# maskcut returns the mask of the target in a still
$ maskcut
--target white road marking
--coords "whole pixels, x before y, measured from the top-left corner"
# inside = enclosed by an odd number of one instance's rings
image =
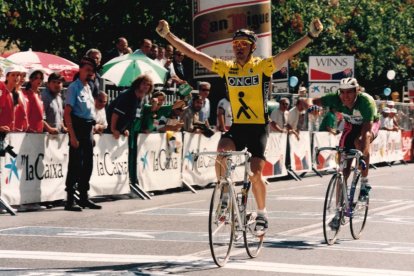
[[[402,206],[398,208],[393,209],[381,212],[376,213],[376,215],[387,215],[397,212],[402,211],[408,209],[414,208],[414,204],[409,204],[411,205]]]
[[[110,263],[131,263],[140,264],[159,263],[186,266],[187,268],[195,266],[200,267],[211,268],[216,267],[210,259],[206,259],[190,256],[168,256],[146,255],[110,254],[67,252],[30,251],[0,250],[0,258],[5,259],[20,259],[43,260],[66,261],[87,262]],[[237,260],[237,263],[230,260],[223,269],[227,269],[284,273],[293,273],[319,275],[330,275],[353,276],[367,275],[368,276],[379,276],[383,275],[391,276],[395,275],[404,276],[414,276],[414,272],[410,271],[348,267],[313,265],[302,265],[281,263]]]
[[[198,200],[194,201],[184,202],[172,204],[162,205],[155,207],[143,209],[132,211],[124,212],[121,214],[135,214],[150,211],[165,208],[176,206],[186,205],[203,202],[205,202],[208,200]]]

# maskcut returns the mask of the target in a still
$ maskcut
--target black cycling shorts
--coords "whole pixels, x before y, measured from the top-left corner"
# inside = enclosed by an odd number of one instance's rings
[[[355,147],[355,141],[357,138],[358,140],[361,135],[362,125],[354,125],[350,123],[346,122],[344,128],[343,132],[340,139],[339,146],[343,148],[350,149],[354,149]],[[377,137],[379,129],[379,121],[374,121],[372,127],[371,131],[372,133],[372,140],[371,142]]]
[[[252,157],[256,157],[265,160],[264,152],[265,152],[267,141],[269,134],[268,126],[259,124],[233,124],[230,128],[230,130],[224,134],[223,134],[222,138],[227,138],[231,139],[234,143],[236,147],[236,151],[244,150],[242,149],[246,148],[252,155]]]

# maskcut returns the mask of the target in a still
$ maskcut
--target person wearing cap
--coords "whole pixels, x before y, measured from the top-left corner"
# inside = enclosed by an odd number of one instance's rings
[[[92,131],[95,124],[94,100],[89,82],[95,73],[96,68],[96,64],[94,60],[88,57],[82,57],[79,67],[79,77],[73,82],[69,86],[67,90],[64,112],[64,119],[69,135],[69,160],[66,184],[67,200],[65,206],[65,210],[70,211],[81,211],[81,208],[99,209],[103,208],[89,199],[88,192],[90,187],[89,183],[93,168],[93,146],[94,144]],[[75,202],[74,194],[76,189],[79,191],[79,197],[78,206]]]
[[[5,84],[7,89],[13,97],[13,104],[14,116],[12,129],[10,131],[22,132],[26,131],[28,126],[27,113],[27,102],[22,92],[21,87],[21,72],[26,71],[22,66],[14,65],[6,68],[6,77]]]
[[[376,137],[380,128],[379,117],[375,100],[369,94],[360,91],[358,81],[354,78],[345,78],[340,80],[339,91],[334,93],[330,93],[318,98],[308,99],[309,103],[317,106],[312,106],[307,110],[310,111],[319,106],[330,107],[334,107],[337,111],[342,113],[345,121],[345,125],[339,143],[339,147],[347,149],[359,149],[363,154],[363,158],[366,163],[366,169],[362,169],[360,200],[365,200],[368,196],[371,186],[369,183],[368,178],[370,159],[370,144]],[[339,227],[340,219],[337,215],[330,223],[332,229]],[[344,171],[345,180],[349,175],[349,165]]]
[[[380,129],[391,131],[395,130],[394,129],[394,126],[393,121],[390,117],[390,108],[388,107],[384,107],[382,111],[381,118],[380,117],[380,122],[381,124]]]
[[[66,133],[67,129],[64,124],[64,117],[63,119],[64,112],[64,108],[62,96],[63,84],[65,80],[64,77],[59,74],[54,72],[49,75],[46,89],[42,93],[42,99],[44,107],[44,126],[46,131],[51,134]]]
[[[399,125],[396,117],[397,111],[397,109],[395,108],[391,108],[390,111],[389,116],[390,120],[392,120],[393,127],[393,131],[397,131],[400,130],[400,126]]]
[[[256,219],[255,231],[257,235],[264,235],[268,228],[268,223],[266,207],[266,186],[262,174],[265,163],[264,153],[268,137],[267,96],[270,92],[270,82],[272,74],[281,68],[285,62],[303,49],[322,32],[323,26],[320,20],[316,19],[311,22],[309,31],[306,35],[295,42],[285,50],[271,57],[263,59],[252,56],[256,49],[257,37],[254,32],[246,29],[237,30],[233,35],[232,46],[235,59],[231,61],[214,58],[202,52],[175,36],[170,30],[168,23],[164,20],[160,20],[156,30],[160,36],[164,38],[185,55],[201,64],[205,68],[217,74],[227,81],[226,82],[233,114],[233,123],[229,131],[224,134],[218,145],[218,151],[241,150],[247,147],[248,151],[252,154],[251,167],[253,174],[250,179],[257,204],[258,215]],[[224,172],[219,165],[224,161],[219,157],[216,168],[218,182],[222,177]]]
[[[306,97],[307,90],[304,86],[300,86],[298,92],[298,96],[301,97]]]
[[[168,119],[167,120],[166,127],[166,131],[180,131],[184,124],[182,118],[183,113],[186,107],[186,103],[182,100],[176,100],[173,105],[171,113]]]
[[[388,100],[386,102],[386,107],[390,108],[390,109],[395,107],[395,105],[394,101]]]

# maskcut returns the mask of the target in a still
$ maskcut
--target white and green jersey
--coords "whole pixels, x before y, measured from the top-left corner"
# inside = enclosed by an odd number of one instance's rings
[[[321,97],[321,101],[323,106],[327,106],[335,108],[337,111],[342,113],[345,121],[351,124],[356,125],[361,125],[365,122],[372,122],[377,121],[379,117],[375,101],[369,94],[365,93],[358,93],[357,98],[354,105],[352,109],[350,109],[344,105],[343,105],[338,92],[336,93],[331,93]]]

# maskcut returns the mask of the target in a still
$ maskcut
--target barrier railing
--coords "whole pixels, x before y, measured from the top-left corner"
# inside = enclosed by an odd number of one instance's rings
[[[13,205],[65,199],[65,184],[68,160],[68,136],[63,134],[56,135],[21,133],[10,133],[6,135],[5,142],[14,148],[18,156],[14,157],[7,153],[1,158],[0,177],[0,195],[4,202]],[[213,159],[199,159],[195,164],[191,156],[195,152],[215,150],[220,137],[220,132],[208,138],[200,134],[182,133],[175,133],[176,140],[173,148],[165,134],[139,134],[137,140],[136,170],[139,186],[145,191],[164,190],[186,186],[194,192],[193,186],[204,186],[216,181]],[[313,161],[311,143],[319,147],[336,145],[338,137],[325,132],[312,133],[304,131],[300,133],[299,140],[293,135],[288,136],[284,133],[270,133],[265,153],[266,159],[263,174],[266,178],[270,178],[286,176],[289,168],[297,174],[311,172],[313,168],[320,170],[327,170],[333,167],[334,156],[328,155],[319,156],[319,166]],[[128,175],[132,168],[128,168],[128,144],[125,136],[116,141],[110,134],[94,135],[96,143],[94,150],[94,166],[90,192],[90,196],[122,194],[129,193],[130,189]],[[371,145],[371,163],[375,164],[380,162],[409,161],[413,160],[413,131],[392,132],[381,130],[377,138]],[[194,172],[194,166],[198,166],[201,175]]]

